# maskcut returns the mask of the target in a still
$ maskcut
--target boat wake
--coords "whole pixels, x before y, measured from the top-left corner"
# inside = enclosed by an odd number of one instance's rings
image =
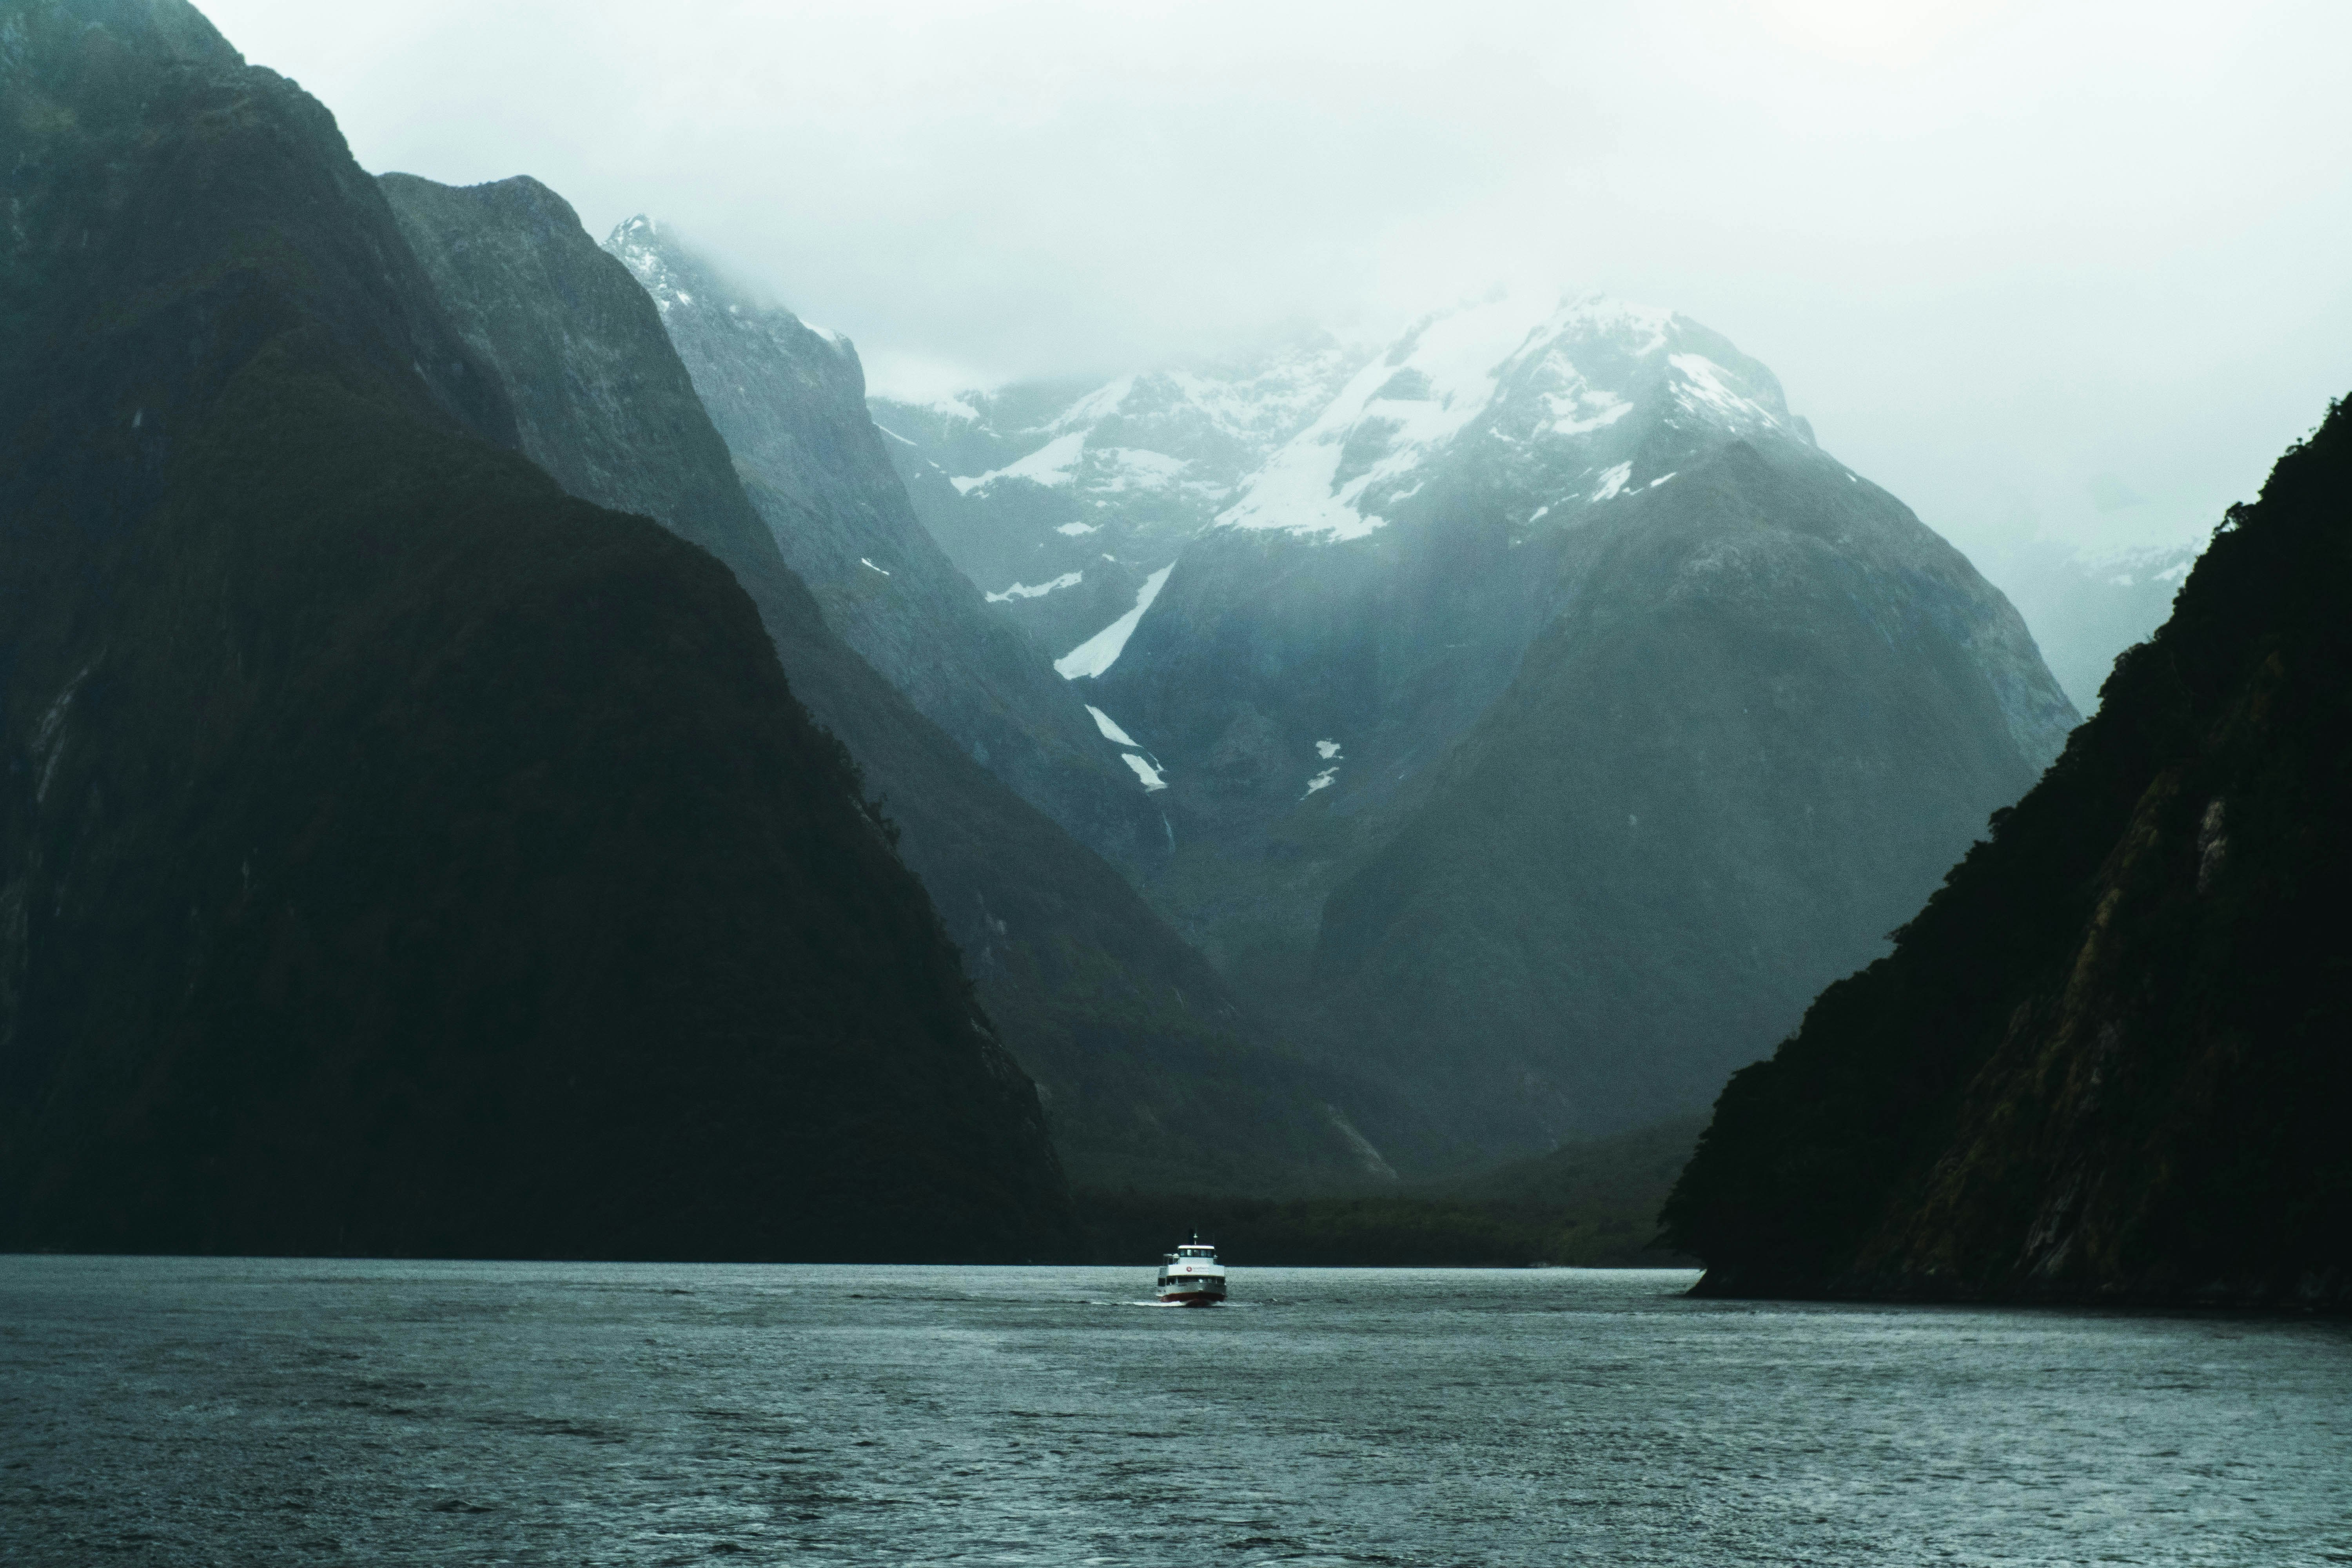
[[[1193,1306],[1181,1301],[1152,1300],[1090,1300],[1088,1305],[1160,1310],[1230,1311],[1234,1310],[1245,1311],[1266,1303],[1259,1300],[1244,1301],[1222,1300],[1203,1306]]]

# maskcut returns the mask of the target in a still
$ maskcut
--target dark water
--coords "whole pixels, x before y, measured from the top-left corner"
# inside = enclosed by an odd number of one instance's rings
[[[9,1563],[692,1563],[732,1556],[785,1563],[2352,1563],[2352,1331],[2340,1324],[2193,1317],[1726,1305],[1679,1299],[1687,1274],[1235,1269],[1236,1304],[1201,1312],[1135,1305],[1152,1270],[489,1265],[0,1258],[0,1558]]]

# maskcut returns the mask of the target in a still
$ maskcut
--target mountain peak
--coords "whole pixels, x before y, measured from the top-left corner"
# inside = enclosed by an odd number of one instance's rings
[[[1538,302],[1503,294],[1426,316],[1366,364],[1317,419],[1269,460],[1215,520],[1218,527],[1277,530],[1339,542],[1367,536],[1467,458],[1521,493],[1521,518],[1565,522],[1573,511],[1664,479],[1725,438],[1786,438],[1811,446],[1771,372],[1689,317],[1595,295]]]
[[[806,321],[784,306],[753,293],[720,270],[685,239],[677,226],[641,213],[614,226],[603,247],[625,264],[652,298],[666,321],[675,310],[719,311],[790,340],[805,334],[851,363],[858,363],[854,343],[842,333]]]

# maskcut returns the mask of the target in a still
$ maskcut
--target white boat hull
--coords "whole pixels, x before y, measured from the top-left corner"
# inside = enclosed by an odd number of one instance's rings
[[[1197,1279],[1164,1285],[1158,1289],[1158,1300],[1163,1303],[1188,1306],[1213,1306],[1221,1303],[1225,1298],[1224,1282],[1221,1279]]]

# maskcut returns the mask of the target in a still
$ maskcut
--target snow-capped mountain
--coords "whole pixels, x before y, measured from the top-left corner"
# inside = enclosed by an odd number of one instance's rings
[[[1711,455],[1736,442],[1772,448],[1863,493],[1884,494],[1820,450],[1809,422],[1790,413],[1777,376],[1721,335],[1685,316],[1592,297],[1541,307],[1506,296],[1433,314],[1356,367],[1319,411],[1235,486],[1196,533],[1196,561],[1173,574],[1178,596],[1162,604],[1163,579],[1145,579],[1117,618],[1087,622],[1087,658],[1063,657],[1064,673],[1121,683],[1110,671],[1135,630],[1171,626],[1216,557],[1278,541],[1328,546],[1376,541],[1393,525],[1413,525],[1388,542],[1391,552],[1424,547],[1423,530],[1442,552],[1459,556],[1475,540],[1513,552],[1535,541],[1564,539],[1632,499],[1668,485]],[[2053,755],[2076,717],[2010,613],[1979,651],[2020,753],[2043,760]],[[1507,593],[1482,597],[1446,651],[1504,656],[1452,659],[1469,689],[1447,705],[1459,715],[1480,710],[1492,694],[1467,668],[1485,662],[1489,683],[1523,648],[1552,595],[1506,583]],[[1350,552],[1320,563],[1303,555],[1307,582],[1347,578],[1360,569]],[[1105,526],[1143,531],[1120,516],[1116,493],[1089,497]],[[1181,552],[1185,540],[1160,534],[1160,548]]]
[[[1811,438],[1808,425],[1790,416],[1777,377],[1722,338],[1684,317],[1591,298],[1562,305],[1531,321],[1526,304],[1507,296],[1429,317],[1360,370],[1314,420],[1245,482],[1216,524],[1348,541],[1370,535],[1423,495],[1443,469],[1464,470],[1485,501],[1519,528],[1564,527],[1575,511],[1673,477],[1655,464],[1690,445],[1744,436]]]
[[[1084,705],[1023,629],[993,613],[917,518],[866,407],[863,371],[852,343],[742,289],[656,222],[640,216],[618,226],[605,245],[651,297],[751,499],[791,567],[804,580],[836,633],[966,752],[1078,838],[1124,864],[1145,864],[1165,851],[1167,830],[1117,755],[1108,752]]]
[[[1172,563],[1186,540],[1215,518],[1265,458],[1322,411],[1371,351],[1320,333],[1301,333],[1253,354],[1123,376],[1107,383],[1029,383],[919,404],[876,397],[869,404],[923,521],[1001,612],[1016,619],[1063,661],[1133,610],[1153,574]]]
[[[996,568],[1000,608],[1060,601],[1087,612],[1061,626],[1059,664],[1171,825],[1177,854],[1148,890],[1189,937],[1333,1055],[1379,1066],[1475,1146],[1530,1145],[1705,1103],[1731,1068],[1767,1051],[1823,983],[1865,961],[1982,825],[2054,756],[2076,717],[2010,604],[1896,500],[1821,449],[1769,369],[1690,318],[1606,301],[1494,299],[1431,315],[1377,353],[1320,360],[1329,394],[1310,412],[1297,398],[1251,429],[1293,428],[1230,487],[1145,489],[1130,457],[1087,468],[1087,452],[1162,451],[1105,424],[1150,377],[1054,401],[1033,392],[998,451],[948,449],[950,418],[970,439],[990,425],[982,405],[899,431],[901,469],[937,463],[936,493],[963,501],[964,552],[1025,552],[1042,569]],[[1135,569],[1096,603],[1079,597],[1097,572],[1044,538],[1118,542]]]

